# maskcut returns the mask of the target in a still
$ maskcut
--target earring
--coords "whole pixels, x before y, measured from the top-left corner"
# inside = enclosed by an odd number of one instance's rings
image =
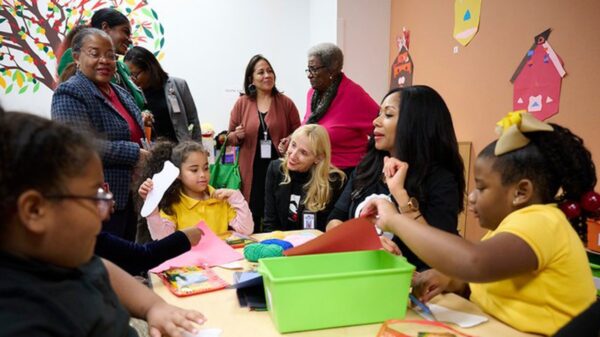
[[[256,89],[255,85],[251,83],[251,84],[248,85],[248,90],[251,94],[252,93],[256,91]]]

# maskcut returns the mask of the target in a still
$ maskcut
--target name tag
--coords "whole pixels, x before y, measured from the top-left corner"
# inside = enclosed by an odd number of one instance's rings
[[[261,140],[260,142],[261,158],[266,159],[272,158],[271,150],[272,148],[272,144],[271,140]]]
[[[316,214],[312,212],[305,211],[304,213],[303,211],[303,228],[306,229],[315,229],[316,218]]]
[[[169,102],[170,106],[171,105],[173,113],[181,113],[180,105],[179,104],[177,98],[174,94],[170,94],[168,95],[167,95]]]

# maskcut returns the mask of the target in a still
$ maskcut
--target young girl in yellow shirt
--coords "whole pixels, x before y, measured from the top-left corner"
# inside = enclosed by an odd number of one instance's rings
[[[180,174],[173,184],[168,188],[159,204],[158,209],[147,217],[150,234],[154,240],[163,238],[175,231],[195,226],[202,220],[216,234],[221,236],[226,234],[229,228],[242,234],[248,235],[253,232],[254,225],[248,205],[239,190],[225,189],[216,190],[209,185],[210,175],[208,160],[208,154],[201,144],[193,141],[186,141],[176,145],[166,142],[156,144],[146,165],[146,171],[141,176],[149,177],[161,170],[165,161],[169,160],[180,169]],[[144,200],[153,186],[152,180],[148,178],[141,185],[138,192]]]
[[[475,190],[468,195],[469,207],[483,227],[490,230],[480,242],[474,243],[417,222],[418,209],[401,205],[402,215],[390,201],[378,200],[368,205],[365,211],[378,216],[372,218],[381,229],[393,232],[403,240],[411,250],[433,268],[416,276],[413,285],[418,296],[425,301],[444,291],[470,293],[470,299],[491,315],[513,327],[526,332],[551,335],[595,301],[595,289],[583,244],[569,222],[555,203],[564,200],[579,200],[584,193],[593,190],[596,183],[595,167],[582,140],[567,129],[555,124],[546,124],[523,112],[513,112],[499,123],[500,138],[486,147],[479,155],[475,164]],[[393,158],[388,158],[384,170],[387,183],[403,185],[409,166]]]

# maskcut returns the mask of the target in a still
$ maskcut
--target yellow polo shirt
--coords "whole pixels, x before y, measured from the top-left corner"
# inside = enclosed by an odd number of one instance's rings
[[[215,189],[209,185],[209,198],[205,200],[200,200],[194,199],[186,195],[182,192],[180,201],[172,206],[175,215],[168,215],[161,210],[160,213],[161,218],[166,219],[176,224],[176,229],[179,230],[195,226],[202,220],[206,223],[209,228],[217,235],[222,236],[226,235],[230,221],[235,218],[236,212],[226,200],[220,200],[213,198]]]
[[[538,267],[535,271],[501,281],[477,284],[471,283],[471,300],[479,305],[486,312],[513,327],[521,331],[546,335],[551,335],[594,302],[596,295],[591,272],[582,242],[564,215],[554,203],[546,205],[533,205],[513,212],[504,219],[496,230],[488,232],[481,240],[486,240],[502,232],[516,235],[527,243],[535,253],[538,261]]]

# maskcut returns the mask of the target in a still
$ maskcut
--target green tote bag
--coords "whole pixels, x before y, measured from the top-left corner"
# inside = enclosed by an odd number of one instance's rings
[[[224,188],[233,189],[240,189],[241,185],[241,178],[238,165],[239,155],[237,155],[234,163],[223,163],[222,159],[226,148],[226,141],[219,151],[218,157],[216,158],[215,163],[210,165],[210,175],[211,173],[209,184],[216,189]]]

